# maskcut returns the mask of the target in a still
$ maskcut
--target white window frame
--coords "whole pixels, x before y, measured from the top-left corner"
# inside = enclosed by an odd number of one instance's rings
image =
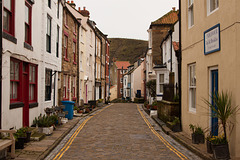
[[[219,6],[219,0],[207,0],[207,16],[211,15],[213,13],[218,10]],[[211,7],[211,2],[215,1],[216,6],[215,7],[211,12],[211,8],[210,5]]]
[[[188,27],[191,28],[194,24],[194,0],[188,0]]]
[[[162,94],[163,94],[163,89],[161,93],[161,86],[164,86],[164,74],[160,73],[162,74],[159,74],[159,93]],[[161,81],[161,76],[163,76],[163,81]]]
[[[189,111],[195,113],[196,113],[196,63],[192,63],[194,64],[190,64],[188,67],[188,74],[189,78],[188,78],[189,80],[189,84],[188,82],[189,88],[188,86],[189,90]],[[195,91],[195,95],[193,94]]]

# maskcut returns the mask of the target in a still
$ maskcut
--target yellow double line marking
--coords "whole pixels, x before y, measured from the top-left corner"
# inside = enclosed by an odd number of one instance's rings
[[[137,105],[137,108],[142,117],[148,126],[154,134],[158,137],[161,142],[163,142],[164,145],[177,155],[180,159],[184,160],[188,159],[188,158],[175,148],[168,142],[158,133],[156,131],[152,126],[148,120],[147,119],[142,112],[139,107],[139,105]]]
[[[94,114],[85,120],[83,122],[77,129],[74,133],[70,138],[66,144],[64,146],[59,152],[53,159],[53,160],[57,160],[61,159],[61,158],[65,152],[69,149],[72,143],[76,137],[85,125],[91,118],[100,113],[104,110],[110,107],[111,106],[113,105],[110,105],[106,107],[100,111]]]

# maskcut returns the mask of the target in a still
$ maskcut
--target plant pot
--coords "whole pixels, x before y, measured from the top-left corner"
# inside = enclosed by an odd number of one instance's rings
[[[192,133],[192,143],[195,144],[199,144],[198,138],[196,137],[198,137],[197,134]]]
[[[217,159],[223,159],[225,160],[230,159],[230,155],[229,150],[228,143],[224,144],[212,144],[212,149],[214,158]]]
[[[204,144],[205,143],[205,139],[203,134],[197,134],[197,140],[199,143]]]
[[[206,140],[207,150],[208,153],[212,154],[213,152],[211,142],[208,140]]]
[[[174,132],[180,132],[181,130],[180,124],[176,124],[172,126],[171,130]]]
[[[53,128],[54,130],[53,126],[49,127],[40,127],[38,128],[40,133],[43,133],[47,135],[51,135],[53,132]]]
[[[17,141],[15,143],[15,148],[18,149],[23,149],[24,147],[24,142],[26,141],[26,137],[21,137],[17,138]]]
[[[24,143],[26,143],[30,142],[31,132],[29,131],[27,132],[26,133],[27,137],[26,138],[26,142]]]

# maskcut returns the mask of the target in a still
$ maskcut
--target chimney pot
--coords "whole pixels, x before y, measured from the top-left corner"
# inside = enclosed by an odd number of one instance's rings
[[[71,1],[71,3],[74,3],[74,1]]]
[[[69,3],[69,1],[66,2]]]
[[[79,13],[81,10],[81,8],[79,6],[78,9]]]
[[[175,7],[172,7],[172,10],[175,11]]]
[[[86,9],[86,7],[82,7],[84,8],[85,11]]]

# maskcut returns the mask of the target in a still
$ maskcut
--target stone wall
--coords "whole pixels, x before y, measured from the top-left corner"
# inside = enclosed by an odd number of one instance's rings
[[[166,123],[166,122],[171,121],[175,118],[173,117],[179,117],[179,103],[177,102],[172,102],[161,100],[163,101],[158,101],[157,112],[159,120],[160,119]]]

